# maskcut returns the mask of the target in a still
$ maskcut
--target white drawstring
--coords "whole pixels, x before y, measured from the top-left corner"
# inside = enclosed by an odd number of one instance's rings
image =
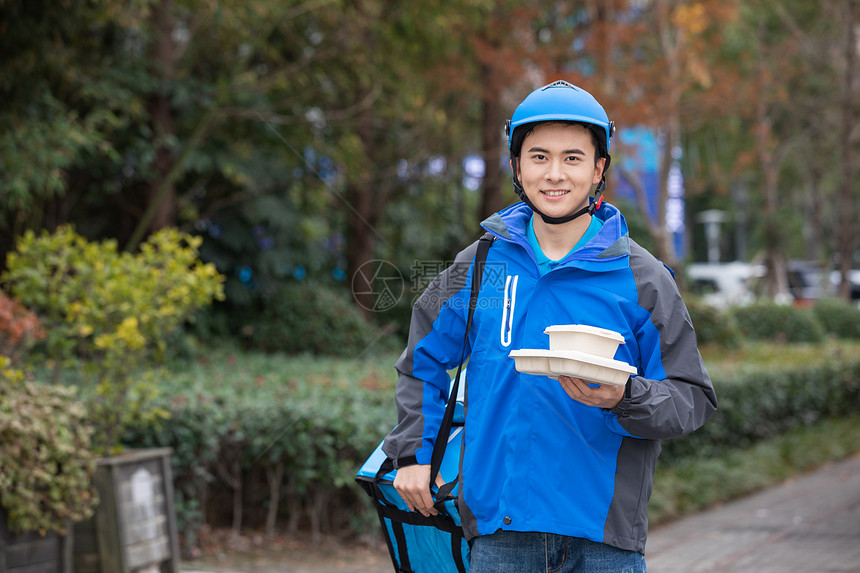
[[[518,275],[507,275],[504,294],[504,304],[502,310],[502,319],[501,324],[500,339],[502,346],[506,347],[510,346],[512,340],[513,322],[515,307],[517,283],[518,283]]]

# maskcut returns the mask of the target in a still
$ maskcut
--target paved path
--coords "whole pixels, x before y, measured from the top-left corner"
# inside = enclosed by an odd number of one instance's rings
[[[646,560],[649,573],[795,573],[860,572],[860,453],[840,462],[827,465],[813,472],[797,477],[777,486],[651,530],[646,548]],[[391,573],[390,561],[384,551],[378,556],[366,556],[351,563],[324,561],[319,563],[250,565],[222,564],[220,568],[184,567],[185,573],[215,571],[234,573]]]
[[[679,573],[708,572],[733,573],[795,573],[860,572],[860,454],[788,481],[780,485],[699,514],[687,517],[651,532],[646,548],[646,557],[649,573]]]

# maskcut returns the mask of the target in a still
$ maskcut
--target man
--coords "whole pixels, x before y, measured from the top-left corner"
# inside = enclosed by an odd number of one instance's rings
[[[613,125],[603,108],[588,92],[561,80],[533,91],[517,108],[508,127],[514,187],[522,201],[499,212],[481,224],[495,239],[489,253],[468,343],[469,359],[459,506],[465,535],[471,544],[472,573],[511,571],[644,571],[648,503],[661,439],[678,437],[699,428],[716,409],[716,396],[700,355],[691,321],[669,270],[629,237],[625,220],[616,207],[602,201]],[[475,255],[475,243],[459,254],[452,267],[440,274],[415,304],[407,349],[397,363],[399,378],[396,396],[400,423],[385,440],[384,449],[398,469],[394,485],[411,510],[435,515],[429,484],[429,459],[447,398],[449,373],[460,358],[472,272],[462,273]],[[546,327],[560,324],[582,324],[616,331],[625,338],[614,357],[638,368],[623,387],[563,376],[557,379],[517,372],[510,350],[548,347]]]

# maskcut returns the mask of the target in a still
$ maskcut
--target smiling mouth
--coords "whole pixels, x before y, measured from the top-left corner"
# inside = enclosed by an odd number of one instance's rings
[[[547,190],[545,191],[541,191],[542,194],[548,197],[560,197],[566,195],[571,191],[565,190]]]

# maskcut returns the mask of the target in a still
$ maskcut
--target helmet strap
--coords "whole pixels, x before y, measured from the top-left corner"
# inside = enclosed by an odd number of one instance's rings
[[[535,213],[539,215],[544,222],[548,224],[562,224],[573,220],[587,213],[592,216],[601,206],[603,201],[603,193],[606,187],[605,173],[609,166],[611,158],[607,153],[606,158],[601,179],[594,191],[593,196],[589,198],[589,205],[572,214],[562,217],[552,217],[547,215],[541,211],[531,202],[517,176],[517,158],[512,156],[511,160],[512,166],[514,190],[522,201]]]

